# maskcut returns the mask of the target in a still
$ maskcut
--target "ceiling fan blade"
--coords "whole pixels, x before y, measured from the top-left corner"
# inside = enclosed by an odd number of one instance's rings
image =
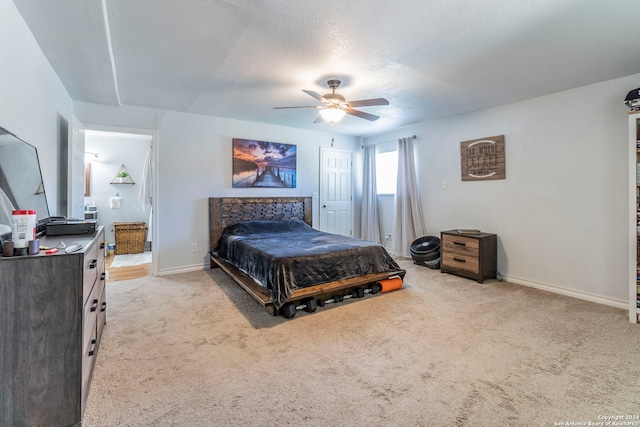
[[[384,105],[389,105],[389,101],[383,98],[373,98],[375,99],[370,99],[351,101],[347,103],[351,107],[373,106]]]
[[[346,108],[345,110],[347,114],[348,114],[372,121],[378,120],[380,117],[376,115],[371,114],[361,111],[350,108]]]
[[[303,108],[322,108],[319,106],[288,106],[286,107],[272,107],[275,109],[286,109]]]
[[[320,115],[319,114],[315,121],[312,123],[321,123],[325,122],[324,118]]]
[[[330,104],[328,103],[330,102],[321,95],[316,92],[307,90],[304,90],[302,91],[308,94],[324,104],[326,105]]]

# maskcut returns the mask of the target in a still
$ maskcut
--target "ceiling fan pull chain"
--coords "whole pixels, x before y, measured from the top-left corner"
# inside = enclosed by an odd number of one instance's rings
[[[331,122],[331,147],[335,146],[334,145],[334,135],[333,128],[334,122]]]

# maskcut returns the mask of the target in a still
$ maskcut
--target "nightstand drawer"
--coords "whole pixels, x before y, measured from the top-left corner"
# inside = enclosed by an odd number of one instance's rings
[[[443,266],[446,268],[448,267],[460,270],[463,270],[473,274],[478,274],[479,270],[479,260],[477,256],[467,256],[445,251],[441,261]]]
[[[459,236],[447,235],[443,235],[442,245],[444,252],[448,252],[466,256],[469,257],[478,257],[479,253],[479,239],[470,238],[465,236]]]

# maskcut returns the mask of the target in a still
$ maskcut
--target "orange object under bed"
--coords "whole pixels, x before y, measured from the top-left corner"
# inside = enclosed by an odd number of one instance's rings
[[[403,279],[399,277],[395,277],[391,278],[379,281],[377,283],[380,287],[380,291],[383,292],[388,292],[399,289],[403,286]]]

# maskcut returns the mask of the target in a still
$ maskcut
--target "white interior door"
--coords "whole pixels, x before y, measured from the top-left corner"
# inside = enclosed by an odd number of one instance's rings
[[[85,128],[75,115],[72,115],[69,130],[69,145],[68,159],[69,165],[67,216],[73,218],[84,219],[84,204],[85,182]]]
[[[352,151],[321,147],[320,184],[320,213],[320,230],[327,232],[348,236],[353,236],[352,227]]]

